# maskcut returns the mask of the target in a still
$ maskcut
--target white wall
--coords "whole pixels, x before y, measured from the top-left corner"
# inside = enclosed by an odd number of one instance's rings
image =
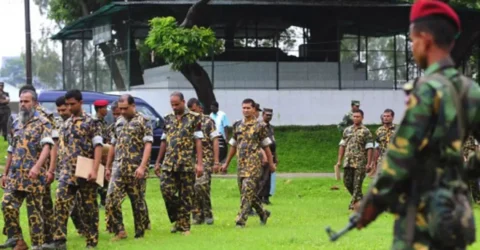
[[[272,123],[276,125],[320,125],[337,124],[341,120],[343,116],[350,108],[350,101],[353,99],[361,101],[361,108],[365,114],[364,124],[380,123],[380,116],[385,108],[392,108],[396,113],[395,122],[399,122],[402,117],[404,110],[404,91],[384,90],[279,90],[215,90],[215,94],[221,110],[227,113],[230,123],[242,117],[241,108],[241,102],[246,98],[252,98],[263,107],[273,108],[275,114]],[[128,92],[147,101],[162,115],[164,115],[171,111],[169,100],[169,94],[176,90],[173,89],[136,89]],[[187,100],[192,97],[197,97],[193,89],[189,90],[182,89],[181,91]]]

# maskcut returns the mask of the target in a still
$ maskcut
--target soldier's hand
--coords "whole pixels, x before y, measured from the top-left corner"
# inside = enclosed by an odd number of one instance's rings
[[[271,164],[270,166],[270,170],[272,173],[276,171],[276,164]]]
[[[39,175],[40,171],[39,167],[34,166],[34,167],[30,169],[28,176],[31,179],[37,179],[38,175]]]
[[[111,170],[107,168],[105,171],[105,179],[106,181],[110,181],[111,177]]]
[[[145,169],[147,168],[143,167],[140,166],[140,168],[139,166],[135,172],[135,177],[138,179],[144,179],[145,177]]]
[[[220,170],[222,174],[226,174],[227,172],[227,168],[228,168],[227,164],[223,164],[221,168],[220,169]]]
[[[218,171],[219,171],[221,166],[220,165],[219,163],[215,163],[214,168],[213,166],[213,171],[214,173],[218,173]]]
[[[6,188],[7,182],[7,176],[5,175],[3,175],[1,179],[1,186],[2,188]]]
[[[87,180],[91,182],[95,182],[97,178],[97,172],[92,169],[92,170],[89,174]]]
[[[197,178],[201,178],[199,177],[203,176],[203,174],[204,170],[202,165],[198,164],[196,164],[196,174]]]
[[[160,177],[161,175],[161,173],[160,164],[155,164],[154,168],[154,172],[157,177]]]
[[[47,184],[50,184],[54,181],[55,175],[53,172],[49,171],[47,173]]]

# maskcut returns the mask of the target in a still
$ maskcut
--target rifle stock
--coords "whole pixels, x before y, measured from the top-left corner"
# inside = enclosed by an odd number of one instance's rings
[[[356,227],[358,220],[358,214],[354,214],[349,218],[349,222],[341,231],[337,232],[333,231],[329,225],[326,229],[326,231],[330,239],[330,241],[334,242],[335,241]]]

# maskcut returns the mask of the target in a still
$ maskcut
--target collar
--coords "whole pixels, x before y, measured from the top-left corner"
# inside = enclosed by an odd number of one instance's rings
[[[76,117],[72,115],[72,119],[74,122],[79,120],[83,120],[81,121],[85,120],[85,116],[86,118],[87,116],[86,112],[82,110],[82,111],[79,116]]]
[[[425,71],[425,76],[427,76],[437,72],[441,70],[446,68],[450,68],[455,66],[454,62],[451,57],[447,57],[429,66]]]

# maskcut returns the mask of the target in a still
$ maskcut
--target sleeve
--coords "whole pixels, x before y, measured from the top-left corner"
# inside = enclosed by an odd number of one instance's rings
[[[376,137],[375,135],[374,146],[374,148],[378,148],[380,144],[380,140],[378,139],[380,139],[379,132],[380,128],[378,128],[375,133]]]
[[[433,100],[441,97],[437,95],[435,90],[430,87],[429,84],[421,84],[410,95],[408,100],[405,114],[395,135],[388,146],[388,149],[381,164],[382,169],[381,173],[368,192],[363,202],[365,207],[372,205],[382,210],[393,207],[400,201],[399,197],[406,187],[405,182],[409,180],[412,169],[420,167],[415,164],[415,159],[419,152],[427,145],[429,133],[428,133],[435,110],[433,108]]]
[[[208,135],[210,138],[212,140],[217,137],[221,136],[221,135],[216,129],[216,127],[214,121],[212,119],[208,119],[208,121],[206,125],[206,128],[205,135]]]
[[[339,146],[341,146],[346,147],[347,137],[347,129],[349,128],[345,129],[344,129],[342,133],[342,138],[340,142],[339,141]]]
[[[161,138],[161,141],[165,141],[166,139],[167,126],[166,126],[168,122],[168,118],[166,115],[164,118],[164,123],[163,130]]]
[[[100,121],[95,119],[92,119],[90,128],[91,130],[91,136],[93,147],[99,146],[103,146],[103,139],[102,135],[103,131],[102,126]]]
[[[144,120],[143,125],[144,135],[143,139],[142,139],[144,143],[153,143],[154,138],[153,137],[153,130],[151,125],[147,122],[149,121]]]
[[[113,145],[115,145],[117,140],[117,136],[115,132],[116,131],[116,127],[118,122],[118,119],[113,125],[111,129],[109,130],[111,141],[109,142]]]
[[[222,124],[221,124],[224,128],[229,126],[229,122],[228,118],[226,114],[224,114],[222,120]]]
[[[259,139],[261,143],[261,146],[264,148],[268,147],[272,142],[270,138],[268,136],[268,131],[267,127],[263,124],[261,124],[260,127],[259,135]]]
[[[366,142],[365,147],[366,149],[370,149],[374,148],[375,143],[374,142],[372,132],[371,134],[370,130],[366,129],[366,134],[367,132],[366,138]]]
[[[194,138],[197,139],[203,139],[204,137],[202,130],[201,116],[194,116],[196,117],[194,123],[195,128],[194,129]]]
[[[52,124],[49,122],[45,122],[47,123],[43,124],[43,129],[41,137],[40,144],[42,147],[46,144],[53,145],[54,143],[52,136]]]
[[[232,127],[232,136],[230,140],[229,139],[229,144],[234,147],[237,145],[237,136],[236,129],[238,124],[239,123],[235,122]]]

